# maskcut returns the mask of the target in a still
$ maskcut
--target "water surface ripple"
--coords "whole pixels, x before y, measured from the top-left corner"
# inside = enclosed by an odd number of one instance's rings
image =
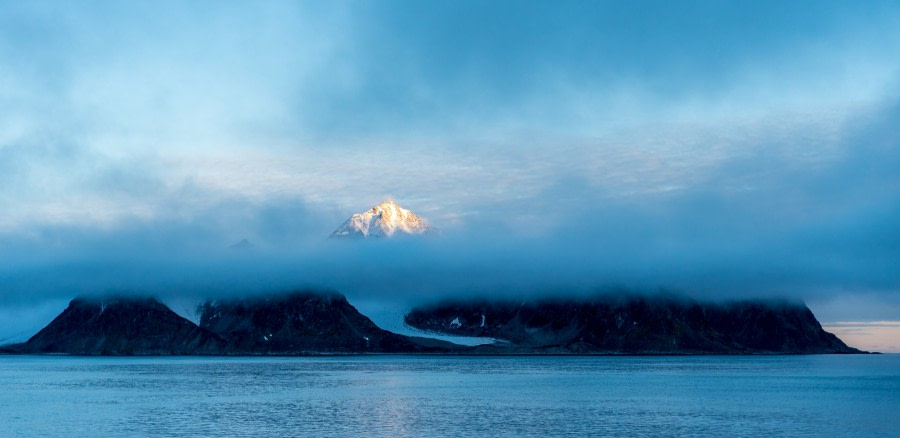
[[[297,358],[116,358],[0,356],[0,436],[287,436],[310,435],[341,436],[594,436],[598,435],[731,436],[900,436],[900,355],[862,356],[822,356],[708,357],[491,357],[369,356]]]

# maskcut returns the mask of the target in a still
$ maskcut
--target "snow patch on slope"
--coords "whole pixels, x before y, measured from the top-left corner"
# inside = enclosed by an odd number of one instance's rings
[[[200,324],[201,314],[199,308],[205,301],[203,300],[190,298],[171,297],[160,300],[174,312],[180,316],[198,325]]]
[[[459,345],[472,346],[497,343],[496,339],[488,337],[479,337],[457,336],[438,334],[418,329],[405,324],[404,317],[410,307],[400,304],[371,301],[361,301],[353,300],[352,304],[363,314],[370,318],[380,328],[402,335],[436,339],[451,342]]]

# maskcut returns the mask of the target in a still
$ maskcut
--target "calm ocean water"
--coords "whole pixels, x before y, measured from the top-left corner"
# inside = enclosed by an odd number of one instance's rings
[[[105,358],[0,356],[0,436],[136,436],[157,435],[184,436],[432,436],[657,435],[762,436],[900,436],[900,355],[873,356],[665,357],[444,357],[376,356],[309,358]]]

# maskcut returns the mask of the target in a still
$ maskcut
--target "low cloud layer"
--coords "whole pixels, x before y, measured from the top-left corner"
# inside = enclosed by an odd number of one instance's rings
[[[782,296],[806,300],[828,320],[900,320],[900,107],[898,7],[891,2],[846,7],[843,2],[782,5],[645,5],[508,3],[396,4],[314,3],[121,5],[99,2],[86,7],[50,2],[27,2],[0,11],[0,249],[0,315],[3,321],[42,320],[75,294],[127,291],[186,298],[308,287],[334,288],[360,299],[415,301],[462,294],[521,295],[585,293],[611,287],[645,291],[665,289],[709,299]],[[338,243],[325,238],[348,216],[391,197],[444,231],[433,239]],[[248,250],[227,249],[244,238],[255,244]]]
[[[292,198],[261,203],[237,198],[192,211],[188,217],[170,216],[164,220],[136,220],[108,228],[46,227],[4,237],[3,299],[11,301],[112,290],[143,291],[166,295],[201,296],[205,294],[255,292],[307,286],[338,289],[353,295],[416,299],[465,293],[522,294],[549,293],[585,293],[609,286],[642,290],[671,289],[703,297],[720,298],[781,295],[810,300],[874,291],[891,303],[899,299],[900,277],[894,265],[900,257],[900,234],[895,224],[900,217],[900,188],[895,170],[900,167],[900,148],[897,143],[898,112],[890,107],[844,133],[839,156],[815,165],[781,159],[768,151],[705,168],[703,177],[675,190],[618,195],[603,191],[586,179],[560,175],[559,181],[548,181],[541,191],[450,209],[434,209],[452,220],[432,222],[444,232],[430,238],[365,241],[336,241],[325,238],[352,212]],[[246,238],[255,245],[248,249],[231,249],[227,246]],[[430,207],[422,201],[404,206],[420,212]]]

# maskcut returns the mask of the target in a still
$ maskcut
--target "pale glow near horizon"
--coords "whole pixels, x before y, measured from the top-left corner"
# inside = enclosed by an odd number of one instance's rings
[[[822,322],[823,328],[827,331],[836,335],[848,345],[866,351],[886,353],[900,353],[900,321],[890,321],[852,322],[841,321],[837,322]]]

